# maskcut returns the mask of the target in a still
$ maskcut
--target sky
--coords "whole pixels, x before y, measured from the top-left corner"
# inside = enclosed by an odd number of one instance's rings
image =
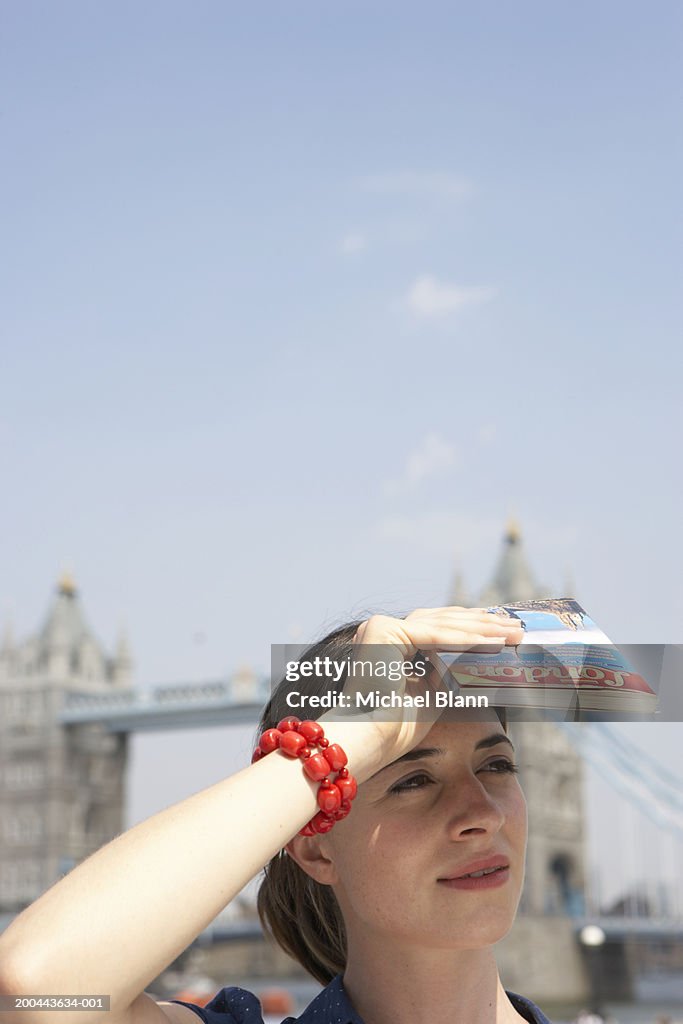
[[[679,643],[682,612],[680,531],[681,7],[676,2],[462,3],[287,4],[22,2],[0,4],[3,160],[0,331],[0,441],[2,569],[0,611],[21,638],[37,628],[61,569],[74,572],[92,625],[110,648],[122,626],[128,631],[139,685],[217,678],[245,664],[267,668],[270,643],[305,640],[337,622],[377,609],[393,612],[444,602],[457,568],[474,596],[491,576],[507,516],[517,516],[538,581],[562,590],[569,575],[584,606],[615,642]]]

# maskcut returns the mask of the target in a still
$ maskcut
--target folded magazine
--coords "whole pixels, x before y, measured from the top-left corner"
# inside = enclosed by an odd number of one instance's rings
[[[582,710],[646,715],[657,711],[657,696],[642,676],[635,672],[608,638],[573,598],[561,598],[506,604],[488,610],[520,620],[524,630],[523,642],[516,647],[506,647],[499,653],[438,653],[447,671],[445,681],[461,695],[486,695],[491,705],[499,706],[562,709],[578,706]]]

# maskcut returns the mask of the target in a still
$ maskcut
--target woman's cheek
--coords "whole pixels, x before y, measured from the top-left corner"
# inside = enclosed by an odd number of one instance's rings
[[[524,835],[524,840],[526,844],[526,840],[528,825],[528,811],[526,799],[523,791],[518,783],[518,810],[520,822],[520,827]]]

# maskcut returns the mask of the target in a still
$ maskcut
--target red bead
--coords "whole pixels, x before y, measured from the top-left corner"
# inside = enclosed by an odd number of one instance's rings
[[[251,760],[252,764],[261,759],[264,755],[263,751],[258,746],[254,751]]]
[[[305,738],[295,731],[287,731],[282,734],[280,741],[280,750],[288,756],[294,758],[298,756],[300,751],[304,748],[308,749]]]
[[[324,834],[330,831],[335,823],[334,818],[328,816],[324,812],[320,811],[313,818],[309,824],[314,831],[319,834]]]
[[[335,821],[343,820],[349,813],[351,809],[351,806],[345,802],[343,802],[339,809],[334,812]]]
[[[277,729],[282,732],[292,731],[296,731],[300,721],[296,716],[289,716],[282,719],[277,725]]]
[[[357,793],[357,783],[354,777],[349,775],[345,778],[336,777],[335,784],[339,790],[343,801],[350,801],[354,799]]]
[[[349,775],[348,769],[344,767],[339,772],[337,778],[339,779],[343,778],[347,778]]]
[[[312,753],[310,746],[305,745],[298,750],[297,755],[302,761],[310,757]]]
[[[324,731],[322,726],[318,722],[311,720],[305,720],[300,723],[297,730],[303,735],[308,742],[312,744],[316,743],[320,738],[324,737]]]
[[[332,814],[341,807],[342,800],[342,796],[340,791],[336,785],[329,783],[326,785],[323,781],[317,795],[317,802],[322,811],[328,814]]]
[[[316,834],[309,821],[299,832],[299,835],[306,836],[312,836]]]
[[[308,777],[316,781],[320,781],[329,775],[330,767],[328,762],[322,753],[312,755],[303,762],[303,767]]]
[[[329,746],[329,741],[323,737],[324,738],[320,738],[317,742],[318,747],[323,750]]]
[[[278,748],[282,734],[278,729],[269,729],[264,732],[260,738],[259,745],[264,754],[267,754],[272,752]]]
[[[324,750],[324,756],[330,767],[333,771],[338,771],[344,767],[347,763],[348,759],[342,748],[337,744],[332,743]]]

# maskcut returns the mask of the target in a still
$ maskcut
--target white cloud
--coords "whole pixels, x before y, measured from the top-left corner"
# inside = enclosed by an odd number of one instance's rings
[[[409,309],[418,316],[429,317],[437,317],[447,315],[458,311],[465,307],[490,301],[495,296],[495,289],[483,286],[460,286],[440,281],[431,275],[423,274],[417,278],[409,289],[406,298]]]
[[[402,493],[413,491],[426,479],[440,472],[445,472],[453,468],[457,463],[457,454],[455,446],[435,432],[431,432],[425,436],[416,448],[408,455],[401,475],[398,479],[386,482],[384,488],[386,493],[393,496]]]
[[[450,200],[461,200],[470,196],[473,191],[472,182],[448,172],[426,172],[404,171],[391,173],[367,176],[361,179],[361,187],[367,191],[384,194],[430,196]]]
[[[352,255],[364,250],[367,246],[367,239],[364,233],[357,231],[350,231],[345,234],[342,239],[340,244],[341,252],[347,255]]]

